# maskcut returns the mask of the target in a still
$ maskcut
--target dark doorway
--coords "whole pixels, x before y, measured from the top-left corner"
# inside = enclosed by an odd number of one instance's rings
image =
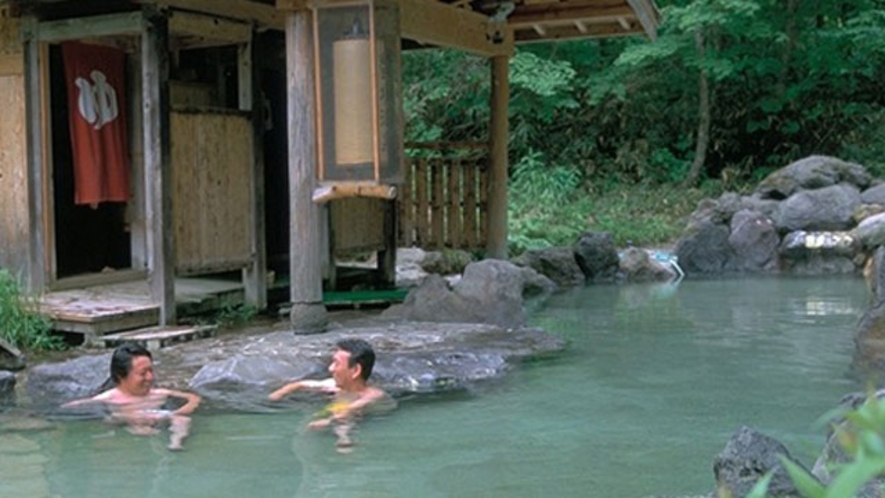
[[[73,157],[69,127],[69,109],[65,83],[62,53],[59,46],[51,46],[50,51],[50,80],[52,155],[52,175],[56,260],[56,278],[62,278],[82,274],[102,272],[131,268],[131,240],[126,219],[127,205],[122,203],[101,203],[93,206],[75,205],[74,200],[74,178]],[[128,95],[124,89],[123,95]]]

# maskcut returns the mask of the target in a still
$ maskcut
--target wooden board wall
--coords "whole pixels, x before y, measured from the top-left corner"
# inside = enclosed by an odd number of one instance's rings
[[[336,255],[346,255],[350,253],[364,251],[379,251],[384,249],[384,200],[369,198],[348,198],[330,202],[330,208],[334,249]]]
[[[18,19],[9,18],[5,9],[0,8],[0,266],[11,270],[15,273],[25,272],[28,266],[29,229],[28,222],[26,124],[22,45]]]
[[[249,179],[252,172],[252,130],[249,118],[240,114],[205,112],[171,112],[171,144],[173,187],[173,218],[175,226],[176,266],[177,274],[181,275],[233,270],[246,267],[251,259],[251,210],[253,205]]]

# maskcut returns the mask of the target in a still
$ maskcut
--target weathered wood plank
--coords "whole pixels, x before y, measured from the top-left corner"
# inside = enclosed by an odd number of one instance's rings
[[[444,168],[444,162],[438,159],[432,161],[430,165],[431,179],[431,228],[432,232],[431,239],[431,247],[436,248],[442,248],[445,242],[444,219],[444,207],[445,203],[444,192],[444,180],[443,176]]]
[[[46,262],[46,241],[44,229],[44,212],[45,156],[46,138],[44,132],[43,121],[45,101],[45,88],[43,64],[49,63],[40,56],[43,52],[37,37],[36,20],[32,18],[25,21],[24,32],[24,71],[27,148],[27,185],[29,250],[27,268],[22,268],[27,276],[27,287],[32,292],[42,292],[48,281]]]
[[[406,158],[404,167],[405,175],[404,182],[400,185],[398,204],[400,208],[399,219],[399,244],[404,247],[411,247],[414,243],[415,239],[414,232],[414,208],[413,189],[412,187],[414,175],[414,162],[410,159]]]
[[[54,43],[85,38],[119,35],[140,35],[144,28],[144,19],[141,12],[111,14],[54,21],[39,22],[38,35],[39,42]]]
[[[462,167],[460,159],[454,158],[449,161],[448,168],[448,210],[447,215],[448,245],[453,248],[457,249],[461,248],[462,244],[461,238],[462,234],[462,208],[461,185]]]
[[[427,162],[426,158],[418,158],[415,167],[415,223],[417,230],[417,242],[420,247],[426,247],[430,242],[429,225],[428,214],[429,216],[428,193],[428,179]]]
[[[477,202],[478,198],[477,193],[479,188],[477,174],[477,169],[475,161],[465,165],[463,170],[464,192],[463,224],[464,236],[464,242],[468,247],[473,248],[477,247],[478,243],[478,239]]]
[[[152,299],[160,305],[159,324],[172,325],[177,320],[174,296],[175,249],[172,212],[172,183],[170,138],[168,32],[167,19],[163,14],[151,9],[146,9],[141,45],[142,51],[142,80],[144,112],[143,140],[146,195],[146,223],[147,243]]]
[[[483,224],[486,229],[486,257],[498,259],[507,259],[507,248],[508,160],[508,128],[509,76],[509,56],[499,56],[491,58],[491,78],[492,82],[490,135],[490,170],[487,213],[487,218]]]
[[[322,276],[323,264],[320,207],[310,199],[316,184],[317,164],[315,113],[316,108],[313,69],[312,19],[310,11],[300,11],[286,14],[287,90],[288,102],[289,159],[290,239],[290,292],[293,305],[290,314],[290,319],[296,332],[312,333],[324,330],[327,322],[325,308],[322,303]]]
[[[489,18],[472,10],[459,8],[431,0],[399,0],[400,18],[402,37],[414,40],[420,43],[443,47],[460,49],[481,56],[507,55],[513,53],[513,39],[511,30],[502,27],[500,41],[496,43],[490,36]]]

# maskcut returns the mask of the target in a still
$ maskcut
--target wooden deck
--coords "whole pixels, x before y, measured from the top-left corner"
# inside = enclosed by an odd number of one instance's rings
[[[81,289],[52,292],[43,295],[40,304],[40,312],[52,319],[55,330],[84,334],[86,342],[94,342],[97,337],[116,332],[154,326],[159,322],[159,304],[151,302],[149,287],[147,281],[138,281],[97,286]],[[179,316],[198,314],[220,309],[226,305],[236,305],[244,303],[244,289],[241,282],[202,278],[177,278],[175,282],[175,293],[177,312]]]

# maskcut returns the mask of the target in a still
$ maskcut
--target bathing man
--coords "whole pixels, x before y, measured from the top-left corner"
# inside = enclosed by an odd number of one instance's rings
[[[110,363],[110,377],[101,388],[106,390],[92,397],[68,402],[62,407],[69,407],[97,402],[104,403],[111,411],[110,421],[124,423],[133,435],[151,435],[156,433],[158,426],[168,423],[171,435],[168,447],[171,450],[181,450],[183,438],[188,436],[190,424],[189,415],[196,409],[202,398],[193,393],[153,387],[154,380],[152,354],[145,348],[136,344],[123,344],[115,349]],[[184,404],[174,411],[163,409],[168,398],[179,398],[185,400]]]
[[[382,401],[392,404],[390,397],[382,390],[367,384],[375,362],[375,354],[370,344],[363,339],[345,339],[338,342],[328,369],[332,377],[324,380],[302,380],[289,383],[271,393],[269,399],[276,401],[297,390],[306,390],[333,394],[333,401],[320,413],[319,418],[309,423],[308,428],[320,430],[333,425],[337,436],[339,448],[344,448],[352,445],[349,435],[354,419],[365,413],[370,407]]]

